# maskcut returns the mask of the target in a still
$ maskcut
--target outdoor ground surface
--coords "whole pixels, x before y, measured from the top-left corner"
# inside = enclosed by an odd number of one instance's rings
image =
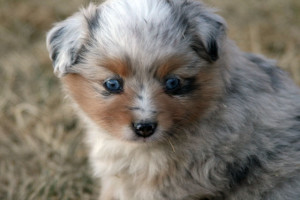
[[[82,141],[84,132],[74,114],[67,100],[65,100],[58,79],[53,75],[51,65],[45,45],[45,35],[54,22],[62,20],[77,10],[80,5],[87,5],[88,1],[78,0],[42,0],[0,0],[0,200],[27,200],[35,199],[40,200],[49,199],[53,200],[90,199],[96,199],[98,184],[92,177],[88,166],[86,149]],[[288,71],[296,82],[300,85],[300,0],[253,0],[249,1],[233,0],[205,0],[209,5],[219,8],[219,13],[228,21],[230,37],[235,40],[242,50],[265,54],[269,57],[277,59],[280,66]]]

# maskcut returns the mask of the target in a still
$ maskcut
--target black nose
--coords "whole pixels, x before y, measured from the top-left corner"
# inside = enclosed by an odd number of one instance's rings
[[[133,128],[134,130],[137,135],[145,138],[150,136],[155,132],[157,125],[157,123],[133,123]]]

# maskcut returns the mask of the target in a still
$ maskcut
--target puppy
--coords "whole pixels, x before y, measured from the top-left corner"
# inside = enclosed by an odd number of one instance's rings
[[[62,22],[58,23],[47,35],[47,44],[56,74],[60,77],[65,88],[87,126],[87,143],[90,149],[89,157],[95,176],[101,178],[101,200],[202,200],[206,199],[231,200],[300,200],[300,91],[282,70],[276,67],[274,62],[260,56],[241,52],[226,36],[226,25],[223,19],[198,1],[192,0],[109,0],[98,6],[91,5]]]

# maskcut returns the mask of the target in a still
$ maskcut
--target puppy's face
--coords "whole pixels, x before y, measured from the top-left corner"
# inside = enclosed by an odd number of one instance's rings
[[[82,13],[83,18],[78,14],[58,25],[48,34],[48,43],[55,70],[63,75],[62,80],[71,96],[88,117],[109,134],[122,140],[150,142],[168,140],[169,137],[181,134],[192,125],[198,122],[201,118],[210,108],[220,93],[221,88],[218,68],[215,63],[218,49],[207,49],[218,47],[211,45],[206,47],[204,41],[194,34],[188,35],[188,23],[184,27],[180,23],[185,16],[181,13],[176,13],[183,16],[169,17],[167,11],[172,12],[172,5],[151,1],[154,8],[144,8],[153,10],[152,15],[142,16],[145,20],[131,16],[126,16],[122,18],[120,10],[137,9],[135,5],[126,4],[119,2],[113,9],[121,9],[112,13],[109,4],[102,7],[90,7]],[[216,41],[208,41],[217,45]],[[161,12],[158,6],[167,14]],[[59,37],[64,41],[58,42]],[[73,28],[74,32],[67,30]],[[64,60],[69,56],[69,60]]]
[[[99,62],[91,65],[95,68],[93,77],[76,74],[69,74],[64,77],[63,81],[72,96],[86,114],[95,122],[109,133],[116,137],[127,140],[144,141],[160,140],[188,126],[200,118],[210,106],[218,92],[219,87],[216,81],[216,71],[208,67],[200,66],[196,67],[187,59],[182,55],[174,55],[174,57],[167,59],[160,63],[154,62],[150,68],[140,70],[141,67],[132,63],[128,60],[114,59],[108,59],[103,63]]]

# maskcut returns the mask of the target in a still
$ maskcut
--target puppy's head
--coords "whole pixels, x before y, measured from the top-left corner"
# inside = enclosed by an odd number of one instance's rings
[[[195,1],[165,0],[110,0],[97,7],[92,5],[58,24],[48,33],[47,44],[53,64],[55,73],[61,78],[70,95],[90,119],[109,134],[117,138],[132,141],[162,141],[171,136],[179,135],[184,130],[195,124],[208,112],[221,93],[220,68],[218,62],[222,56],[222,47],[225,36],[225,26],[222,18],[206,8],[200,3]]]

